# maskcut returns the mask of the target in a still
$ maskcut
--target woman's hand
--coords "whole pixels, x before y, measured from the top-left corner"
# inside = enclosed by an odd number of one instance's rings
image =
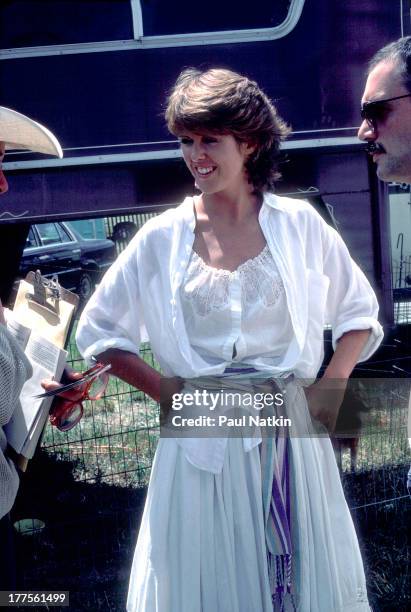
[[[160,425],[166,425],[173,410],[173,401],[174,395],[179,394],[184,390],[184,380],[179,377],[162,377],[160,384],[161,393],[160,402]]]
[[[57,401],[58,402],[64,400],[75,401],[82,398],[86,382],[84,384],[64,392],[60,395],[55,397],[53,401],[53,407]],[[65,384],[81,379],[83,375],[81,372],[77,372],[66,366],[62,378]],[[42,387],[47,391],[49,391],[57,389],[63,385],[62,383],[49,379],[45,379],[41,381]]]
[[[324,377],[312,385],[304,389],[306,396],[309,409],[312,418],[324,425],[328,432],[332,434],[335,429],[336,424],[340,408],[342,404],[347,386],[348,379],[332,379]]]
[[[83,415],[83,408],[81,402],[87,389],[87,381],[74,388],[69,389],[54,397],[50,410],[50,423],[62,431],[67,431],[76,425]],[[65,384],[67,384],[83,378],[83,374],[72,370],[66,367],[62,377]],[[43,387],[46,391],[55,391],[64,385],[60,383],[45,378],[41,383]]]
[[[318,381],[309,387],[305,389],[307,400],[311,416],[325,426],[331,434],[335,429],[340,408],[342,404],[350,375],[357,362],[363,348],[367,342],[370,335],[370,330],[365,330],[352,330],[343,334],[337,343],[336,349],[326,369],[323,377]]]

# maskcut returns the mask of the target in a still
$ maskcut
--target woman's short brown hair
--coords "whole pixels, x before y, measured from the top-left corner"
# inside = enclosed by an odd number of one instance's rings
[[[212,132],[230,134],[239,142],[246,142],[257,147],[245,164],[249,179],[256,191],[273,190],[275,181],[279,177],[278,162],[280,143],[289,133],[290,129],[277,113],[275,107],[254,81],[227,69],[211,69],[203,71],[189,67],[180,74],[169,97],[165,116],[170,132],[178,136],[186,131],[197,132]]]

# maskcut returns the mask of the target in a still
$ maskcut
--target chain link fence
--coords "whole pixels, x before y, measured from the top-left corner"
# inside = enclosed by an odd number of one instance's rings
[[[112,376],[102,400],[85,402],[85,416],[74,429],[68,432],[60,432],[48,425],[40,448],[24,477],[14,512],[14,520],[28,517],[39,520],[28,535],[16,535],[21,589],[36,589],[71,590],[71,610],[124,610],[128,576],[153,458],[159,434],[159,406],[142,393]],[[406,397],[399,398],[395,378],[385,391],[365,400],[373,407],[378,401],[385,419],[367,436],[336,445],[336,452],[342,475],[342,481],[359,535],[364,555],[373,611],[406,610],[410,603],[410,553],[407,543],[410,504],[405,487],[408,455],[406,425]],[[70,364],[81,371],[85,367],[72,337],[69,348]],[[135,223],[135,217],[107,221],[110,235],[120,223]],[[157,368],[148,344],[142,350],[143,359]],[[118,241],[120,251],[128,240],[128,236]]]

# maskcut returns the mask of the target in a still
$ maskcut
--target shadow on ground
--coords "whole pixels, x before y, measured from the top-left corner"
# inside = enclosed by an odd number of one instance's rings
[[[74,464],[68,461],[60,461],[41,450],[30,464],[27,472],[24,476],[13,514],[14,521],[24,518],[36,518],[44,522],[45,526],[41,532],[26,536],[16,535],[16,542],[19,577],[18,588],[26,590],[70,590],[70,610],[76,611],[91,610],[95,612],[102,610],[113,611],[124,610],[129,572],[146,493],[146,489],[135,489],[99,483],[75,482],[72,475]]]

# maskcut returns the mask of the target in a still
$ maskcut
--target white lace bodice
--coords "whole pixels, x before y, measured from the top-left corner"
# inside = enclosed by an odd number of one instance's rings
[[[261,358],[278,360],[286,349],[293,335],[287,304],[284,286],[267,244],[259,255],[246,261],[234,271],[213,268],[205,263],[198,254],[193,251],[186,272],[181,291],[182,302],[187,332],[191,342],[203,356],[248,361]]]
[[[206,264],[197,253],[193,251],[187,273],[183,294],[186,299],[192,301],[193,307],[199,316],[208,316],[214,311],[225,310],[230,300],[230,287],[238,276],[241,286],[241,297],[242,307],[246,308],[248,304],[260,303],[264,307],[273,306],[284,292],[284,286],[275,266],[269,249],[266,245],[259,255],[246,261],[233,272],[223,269],[216,269]]]

